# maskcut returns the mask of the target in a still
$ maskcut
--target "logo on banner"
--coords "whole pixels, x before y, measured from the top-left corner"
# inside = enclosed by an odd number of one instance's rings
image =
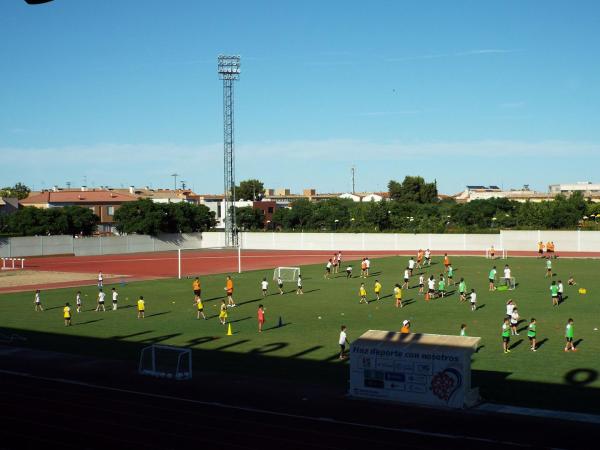
[[[457,369],[451,368],[447,368],[444,370],[437,373],[432,377],[431,384],[431,388],[434,395],[440,399],[448,403],[452,397],[460,387],[462,384],[462,375]]]

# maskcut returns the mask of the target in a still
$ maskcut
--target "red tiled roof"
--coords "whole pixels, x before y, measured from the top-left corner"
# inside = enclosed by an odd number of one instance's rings
[[[105,203],[119,203],[138,200],[136,196],[110,191],[64,191],[52,192],[48,191],[32,195],[19,202],[24,205],[36,204],[55,203],[91,204]]]

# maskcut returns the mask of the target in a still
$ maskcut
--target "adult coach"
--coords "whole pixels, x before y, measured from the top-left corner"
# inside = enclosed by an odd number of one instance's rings
[[[227,307],[236,307],[236,305],[233,299],[233,292],[234,288],[233,281],[231,277],[232,276],[227,276],[226,283],[226,285],[224,289],[226,291],[227,299]]]
[[[198,276],[196,276],[192,284],[193,292],[195,297],[201,297],[201,284]]]

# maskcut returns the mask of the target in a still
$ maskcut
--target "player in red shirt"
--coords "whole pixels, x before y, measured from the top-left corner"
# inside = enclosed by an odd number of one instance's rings
[[[261,303],[258,307],[257,315],[258,325],[258,332],[262,332],[263,325],[265,321],[265,312],[264,308],[262,304]]]

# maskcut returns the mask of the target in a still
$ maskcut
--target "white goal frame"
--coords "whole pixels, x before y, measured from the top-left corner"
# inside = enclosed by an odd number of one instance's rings
[[[157,344],[153,344],[142,349],[140,356],[138,371],[140,375],[146,375],[161,378],[166,378],[178,380],[187,380],[192,379],[192,362],[191,349]],[[158,370],[156,355],[156,350],[164,350],[179,353],[177,360],[177,364],[174,370]],[[148,369],[144,364],[145,358],[150,358],[150,366]]]
[[[508,255],[508,252],[504,249],[499,248],[495,248],[494,251],[495,254],[494,259],[507,259]],[[491,249],[486,249],[485,252],[485,258],[488,259],[492,259],[491,254]]]
[[[202,247],[198,248],[177,248],[178,279],[182,279],[182,251],[189,251],[214,250],[221,250],[226,249],[230,250],[234,248],[216,247]],[[238,247],[234,247],[237,251],[238,273],[242,273],[241,254],[241,246],[236,246]]]
[[[284,281],[291,282],[297,281],[299,275],[301,275],[301,269],[298,267],[278,267],[274,269],[273,278],[273,280],[277,280],[277,278],[281,278],[283,282]],[[282,277],[281,275],[282,273],[282,269],[286,271],[293,271],[293,274],[291,279]]]

